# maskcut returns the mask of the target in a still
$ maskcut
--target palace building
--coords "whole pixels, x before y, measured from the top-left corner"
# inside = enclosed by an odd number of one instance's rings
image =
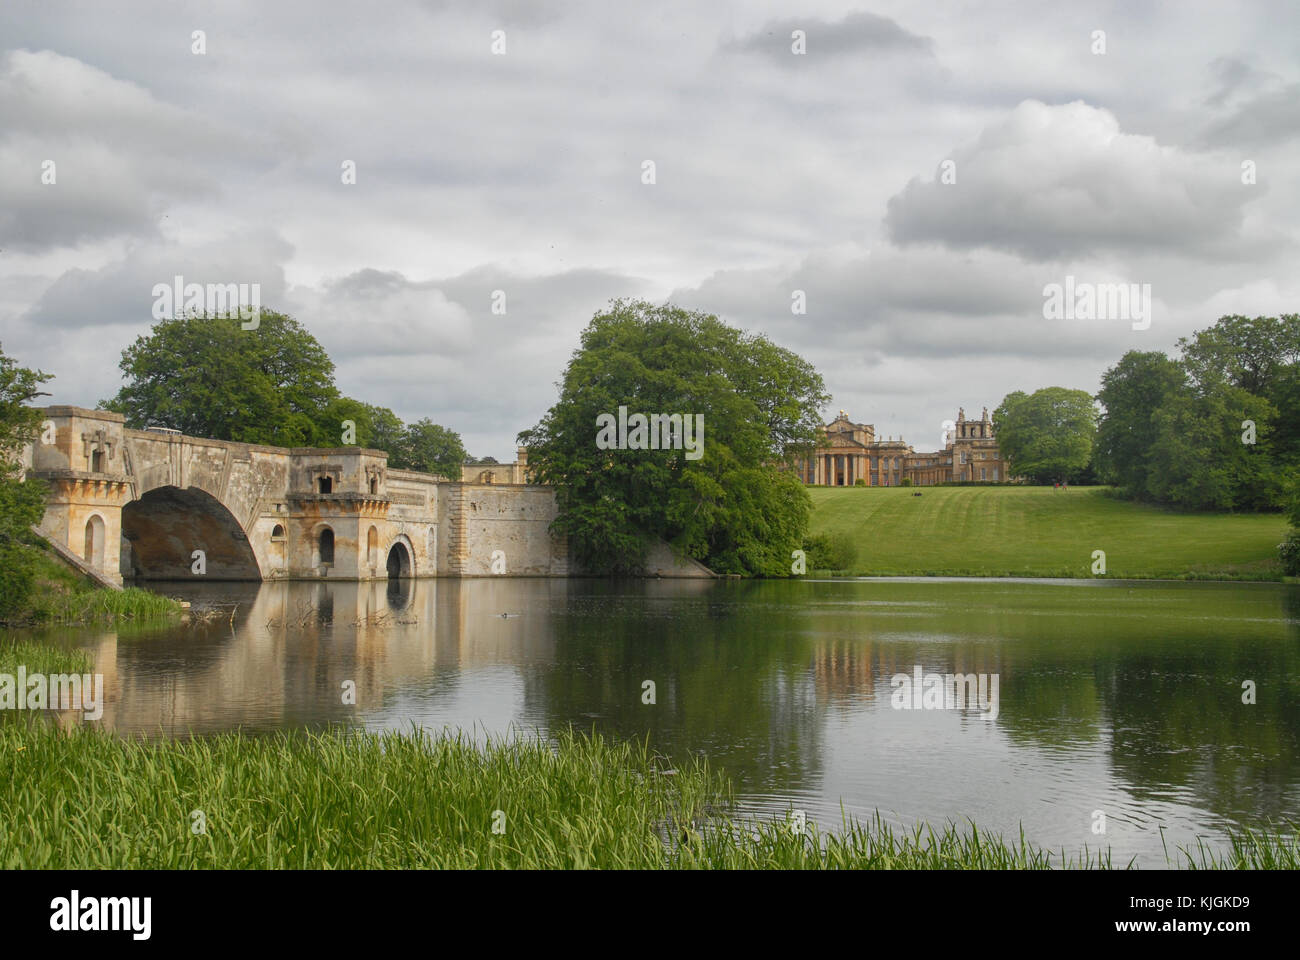
[[[866,486],[902,486],[904,479],[910,479],[910,486],[926,486],[952,482],[998,482],[1008,480],[1008,464],[999,450],[987,407],[978,421],[966,419],[963,407],[945,436],[944,450],[933,452],[918,452],[900,438],[876,439],[874,425],[851,422],[842,409],[834,421],[824,427],[826,445],[819,448],[815,457],[802,461],[798,468],[800,477],[806,484],[825,486],[854,486],[860,478]]]

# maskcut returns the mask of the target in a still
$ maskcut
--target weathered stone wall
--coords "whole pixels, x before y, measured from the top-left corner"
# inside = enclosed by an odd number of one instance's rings
[[[550,533],[549,526],[556,516],[557,508],[554,488],[540,486],[495,485],[459,485],[459,554],[456,559],[456,573],[462,576],[489,576],[503,569],[507,575],[562,576],[569,574],[566,552]]]

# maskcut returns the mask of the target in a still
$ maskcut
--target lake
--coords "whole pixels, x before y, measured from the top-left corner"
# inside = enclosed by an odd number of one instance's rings
[[[878,812],[891,823],[965,821],[1071,853],[1109,845],[1116,865],[1165,866],[1164,846],[1221,841],[1225,827],[1300,818],[1300,587],[1275,584],[1112,581],[912,580],[672,581],[492,578],[359,583],[152,583],[152,589],[220,609],[209,622],[152,630],[52,629],[38,635],[92,651],[109,693],[101,725],[121,733],[184,737],[240,728],[251,733],[339,725],[371,729],[464,728],[479,736],[577,727],[649,742],[671,760],[701,753],[733,779],[741,812],[769,816],[796,809],[825,829]],[[938,690],[938,676],[973,674],[965,709]]]

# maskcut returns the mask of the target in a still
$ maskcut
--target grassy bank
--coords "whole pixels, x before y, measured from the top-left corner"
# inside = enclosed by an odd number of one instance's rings
[[[0,750],[9,774],[0,780],[0,867],[71,868],[924,868],[1021,869],[1111,866],[1107,855],[1054,853],[985,834],[972,827],[895,833],[878,820],[828,836],[796,835],[785,823],[747,824],[728,818],[729,787],[700,760],[671,772],[646,747],[566,734],[553,745],[533,741],[495,742],[478,749],[466,737],[414,735],[282,735],[251,739],[232,734],[183,742],[124,741],[93,729],[68,731],[12,719],[0,723]],[[1300,839],[1293,833],[1241,837],[1232,851],[1218,856],[1202,849],[1192,860],[1203,867],[1300,867]]]
[[[55,624],[106,624],[127,621],[164,621],[180,617],[181,607],[173,600],[138,588],[129,588],[119,591],[97,587],[63,562],[47,548],[32,546],[27,552],[34,571],[36,584],[32,594],[23,604],[0,622],[12,626]]]
[[[1289,528],[1283,515],[1185,514],[1114,499],[1101,488],[985,487],[851,488],[808,488],[814,503],[811,532],[851,538],[856,553],[849,570],[862,575],[908,575],[1092,577],[1093,550],[1106,552],[1106,577],[1119,578],[1281,580],[1276,549]]]

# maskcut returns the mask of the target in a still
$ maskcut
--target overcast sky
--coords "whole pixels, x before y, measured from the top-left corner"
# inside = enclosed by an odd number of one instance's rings
[[[815,363],[840,409],[922,449],[934,449],[943,419],[997,405],[1008,391],[1054,385],[1097,391],[1099,375],[1128,349],[1165,349],[1226,313],[1271,314],[1300,311],[1300,8],[1293,3],[555,3],[531,0],[199,4],[4,0],[0,8],[0,343],[7,354],[54,374],[52,402],[92,406],[118,390],[120,351],[151,325],[152,286],[180,274],[192,282],[260,282],[263,305],[294,314],[329,350],[344,393],[458,429],[471,453],[512,459],[515,435],[543,413],[582,328],[613,296],[669,300],[764,334]],[[1151,284],[1153,322],[1043,319],[1043,288],[1070,275],[1080,282]],[[805,291],[807,314],[791,313],[792,291]],[[56,184],[41,183],[44,161],[56,161]],[[491,312],[496,289],[506,291],[506,315]],[[342,183],[343,161],[356,163],[356,184]],[[193,31],[205,31],[206,54],[193,53]],[[493,30],[504,30],[505,54],[493,54]],[[804,31],[806,54],[792,52],[794,30]],[[645,160],[655,162],[655,184],[642,183]]]

